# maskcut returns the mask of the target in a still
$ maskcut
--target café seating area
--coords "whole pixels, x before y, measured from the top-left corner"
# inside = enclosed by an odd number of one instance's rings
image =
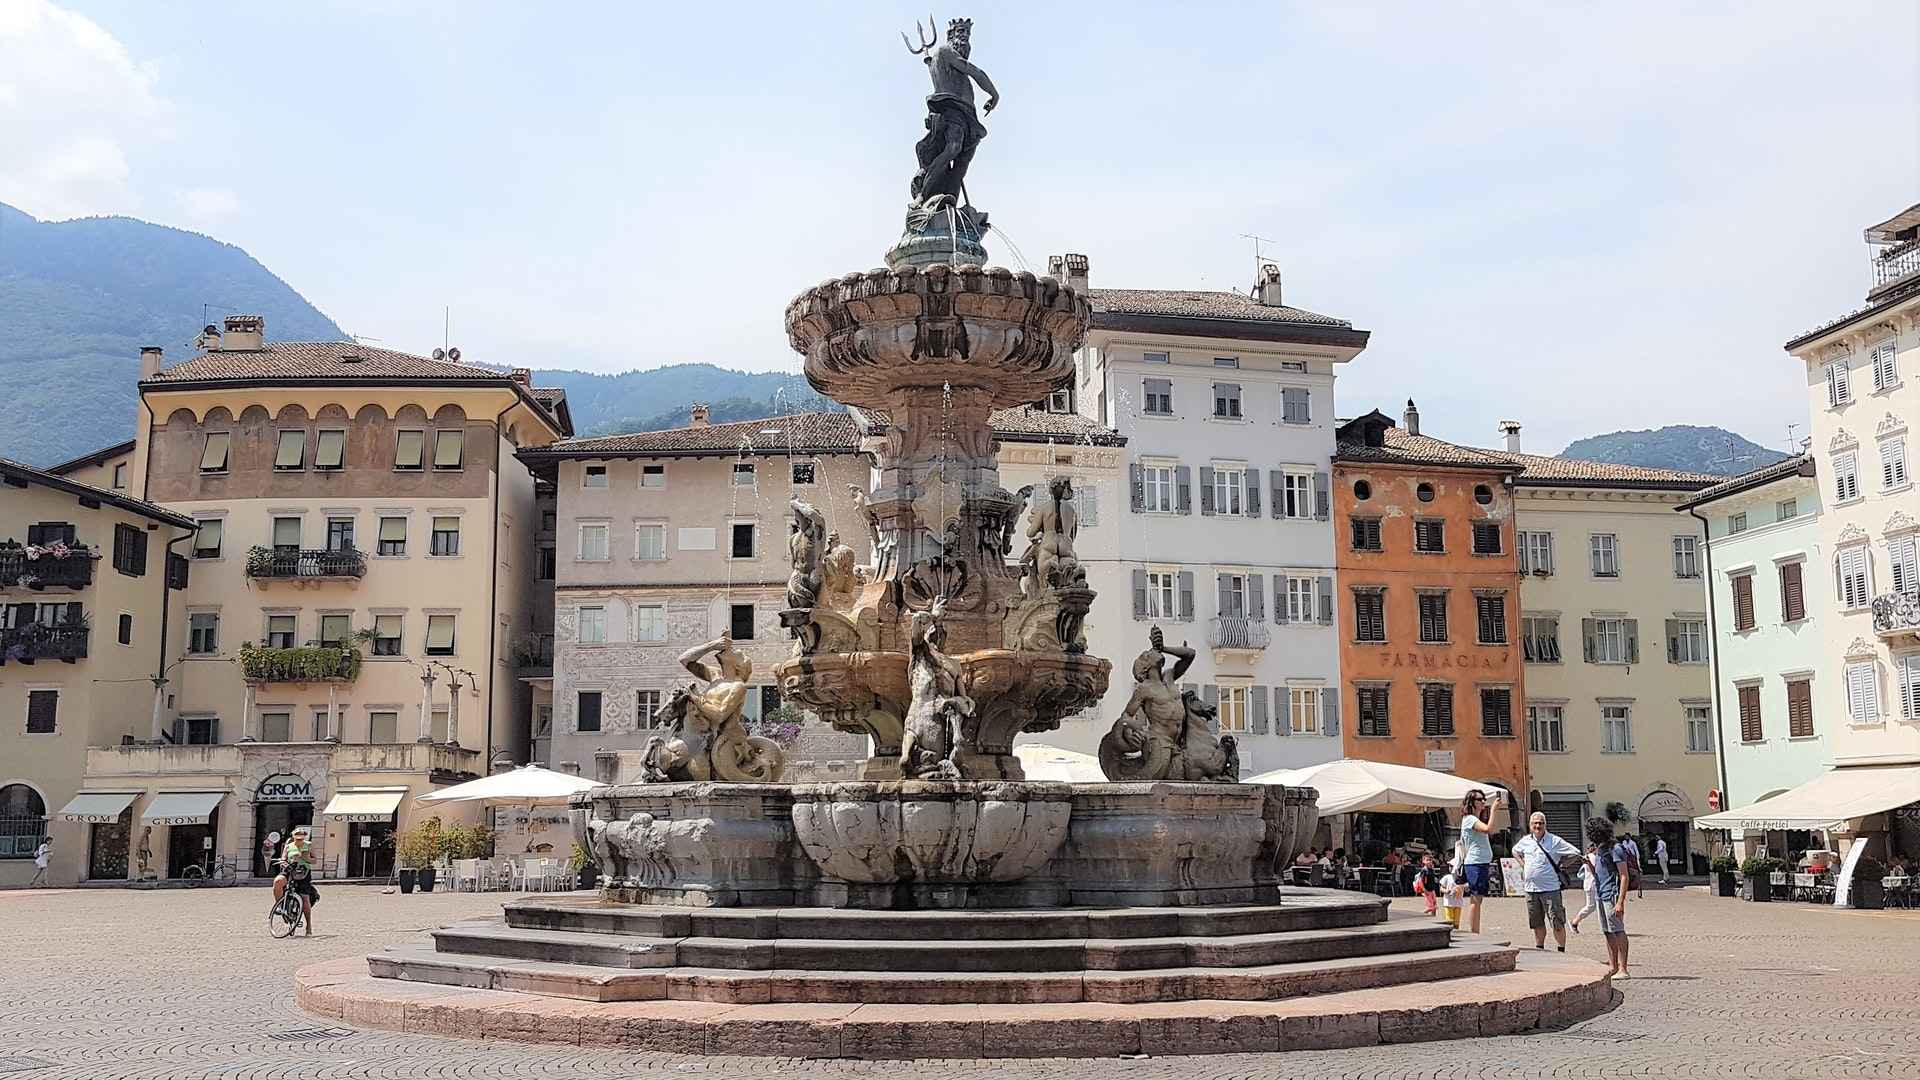
[[[454,859],[443,862],[438,869],[440,879],[450,891],[484,892],[499,891],[537,893],[573,891],[577,882],[577,873],[565,859],[527,855],[494,857],[490,859]]]

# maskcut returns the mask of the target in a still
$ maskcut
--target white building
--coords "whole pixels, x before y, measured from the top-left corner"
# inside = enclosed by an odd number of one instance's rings
[[[1345,321],[1282,304],[1279,270],[1268,266],[1251,296],[1232,292],[1092,289],[1093,325],[1077,360],[1070,405],[1125,438],[1118,490],[1103,505],[1116,530],[1111,554],[1081,546],[1098,599],[1088,622],[1089,651],[1115,662],[1108,694],[1092,718],[1070,721],[1044,741],[1092,752],[1132,692],[1129,668],[1157,623],[1171,643],[1189,642],[1200,654],[1184,678],[1220,709],[1221,728],[1237,737],[1243,775],[1339,758],[1339,676],[1329,472],[1334,445],[1335,369],[1364,350],[1369,335]],[[1053,272],[1086,289],[1087,260],[1070,254]]]

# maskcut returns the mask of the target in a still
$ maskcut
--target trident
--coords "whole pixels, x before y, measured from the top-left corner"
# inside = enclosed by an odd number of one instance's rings
[[[916,19],[916,33],[920,40],[919,46],[915,47],[914,41],[910,39],[901,31],[901,37],[913,55],[922,55],[938,44],[938,37],[937,24],[930,13],[925,30]]]

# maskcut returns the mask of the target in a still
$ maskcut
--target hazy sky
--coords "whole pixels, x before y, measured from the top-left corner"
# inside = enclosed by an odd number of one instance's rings
[[[1722,423],[1775,447],[1807,412],[1802,381],[1780,343],[1860,304],[1869,272],[1860,230],[1920,198],[1920,4],[1825,4],[996,4],[932,13],[975,18],[975,57],[1004,93],[968,185],[1036,270],[1053,251],[1088,253],[1096,287],[1247,288],[1254,274],[1246,232],[1272,238],[1290,303],[1353,320],[1375,343],[1340,376],[1342,414],[1418,398],[1429,433],[1488,445],[1500,418],[1521,419],[1528,449],[1548,451],[1589,432],[1681,422]],[[233,4],[0,0],[0,198],[42,218],[118,212],[203,231],[246,248],[350,331],[408,351],[440,345],[443,304],[453,308],[452,340],[471,360],[609,371],[687,361],[797,371],[780,325],[784,303],[808,283],[876,265],[899,231],[927,79],[896,35],[928,12],[888,2],[851,5],[318,2]],[[1021,266],[1007,240],[994,238],[995,261]]]

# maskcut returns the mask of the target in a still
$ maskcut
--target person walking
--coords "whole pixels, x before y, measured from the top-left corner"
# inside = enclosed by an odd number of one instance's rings
[[[29,888],[41,886],[46,879],[52,846],[50,837],[44,837],[34,851],[34,858],[36,871],[28,886]]]
[[[1583,907],[1570,920],[1570,928],[1576,933],[1580,933],[1580,922],[1598,910],[1599,903],[1596,878],[1592,862],[1595,850],[1590,843],[1585,850],[1580,869],[1580,879],[1584,897]]]
[[[1558,951],[1565,952],[1567,920],[1562,893],[1562,883],[1558,866],[1565,859],[1580,857],[1580,851],[1571,844],[1548,831],[1544,813],[1535,812],[1529,818],[1529,833],[1513,845],[1512,854],[1522,862],[1522,888],[1527,898],[1528,922],[1536,940],[1536,949],[1544,950],[1548,923],[1551,923]]]
[[[1667,843],[1664,837],[1656,837],[1654,856],[1660,871],[1663,885],[1669,884],[1669,851]]]
[[[1615,844],[1611,823],[1604,818],[1589,818],[1586,835],[1596,849],[1591,861],[1595,877],[1595,890],[1600,903],[1598,911],[1607,945],[1610,966],[1609,975],[1616,975],[1623,979],[1628,979],[1628,943],[1625,910],[1628,887],[1628,855],[1621,845]]]
[[[1444,919],[1453,929],[1458,929],[1461,924],[1464,884],[1451,868],[1440,880],[1441,908]]]
[[[1422,855],[1421,862],[1415,874],[1413,887],[1416,894],[1423,896],[1425,905],[1425,914],[1430,917],[1435,915],[1440,889],[1440,878],[1433,855],[1429,852]]]
[[[1490,835],[1493,830],[1490,814],[1501,805],[1504,794],[1498,791],[1490,801],[1486,793],[1477,788],[1469,791],[1463,799],[1464,813],[1460,829],[1461,875],[1467,897],[1469,930],[1473,933],[1480,934],[1482,901],[1488,895],[1493,858]]]
[[[1620,848],[1629,859],[1627,883],[1628,889],[1638,891],[1637,899],[1644,899],[1644,878],[1642,857],[1640,847],[1631,834],[1621,838],[1616,846]]]

